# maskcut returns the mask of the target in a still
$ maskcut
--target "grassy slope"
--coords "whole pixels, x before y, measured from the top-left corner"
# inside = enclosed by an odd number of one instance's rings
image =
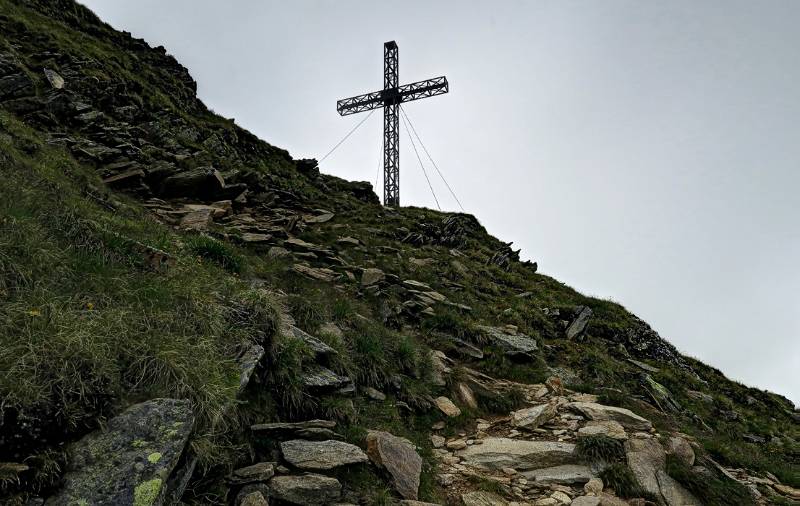
[[[360,296],[356,283],[337,288],[299,278],[287,269],[288,264],[230,244],[177,232],[151,220],[133,198],[107,194],[91,166],[77,161],[62,148],[47,145],[44,126],[33,127],[0,110],[0,394],[3,410],[2,460],[23,461],[32,467],[20,485],[8,483],[9,490],[46,488],[57,478],[63,459],[63,443],[81,435],[128,403],[154,396],[191,397],[203,417],[195,447],[209,470],[231,465],[245,441],[238,428],[247,421],[308,416],[334,416],[345,422],[350,438],[356,442],[366,428],[384,428],[408,437],[427,449],[426,432],[433,415],[406,416],[391,405],[312,398],[297,385],[297,370],[309,355],[290,343],[274,340],[264,388],[220,422],[220,413],[233,400],[239,377],[232,360],[238,343],[273,330],[277,319],[271,295],[251,289],[245,280],[255,277],[288,294],[287,303],[300,326],[315,333],[325,321],[336,321],[345,331],[344,337],[322,336],[348,354],[334,367],[353,376],[359,384],[385,388],[394,374],[402,374],[406,385],[397,398],[422,409],[431,387],[425,346],[448,350],[445,333],[480,342],[476,324],[512,324],[546,344],[536,364],[525,366],[509,363],[496,354],[471,365],[497,376],[538,382],[548,374],[545,365],[568,367],[580,378],[574,387],[603,393],[607,402],[621,403],[653,419],[663,428],[676,428],[697,436],[712,455],[728,464],[773,472],[785,482],[799,487],[797,427],[788,414],[792,404],[777,395],[746,388],[693,359],[686,359],[698,376],[664,363],[653,377],[714,430],[709,432],[688,416],[661,413],[645,402],[637,368],[626,361],[617,346],[618,336],[639,323],[618,304],[589,298],[516,262],[507,272],[486,262],[501,244],[472,220],[465,217],[461,258],[448,253],[454,245],[403,243],[405,231],[439,230],[444,214],[408,207],[392,213],[333,190],[340,183],[331,177],[309,180],[295,172],[287,153],[256,140],[230,122],[211,114],[197,101],[186,79],[163,71],[156,65],[164,55],[135,45],[69,2],[39,2],[39,12],[0,0],[0,24],[12,30],[0,30],[0,50],[11,48],[23,59],[40,89],[45,87],[35,68],[44,63],[29,55],[49,49],[93,59],[84,70],[104,84],[124,82],[155,119],[164,110],[206,134],[237,138],[232,154],[220,154],[188,140],[183,147],[198,151],[197,163],[210,163],[227,170],[245,165],[278,188],[291,189],[314,206],[335,210],[336,220],[306,231],[301,238],[328,246],[346,234],[363,240],[367,250],[342,253],[352,265],[377,266],[397,276],[427,282],[454,301],[473,306],[471,314],[445,310],[403,329],[395,320],[381,324],[384,308],[403,302],[391,293],[381,299]],[[581,304],[595,310],[587,338],[581,344],[564,340],[558,320],[547,316],[541,308],[558,308],[564,313]],[[143,262],[139,243],[170,253],[177,264],[166,273],[153,271]],[[342,477],[376,499],[386,495],[385,489],[364,470]],[[784,436],[784,444],[755,445],[741,441],[742,433]],[[422,495],[433,499],[437,495],[429,472],[425,472]],[[711,404],[689,398],[687,388],[712,394]],[[208,494],[218,493],[212,478],[194,487]],[[434,259],[434,265],[417,268],[407,260],[412,257]],[[718,413],[734,410],[742,416],[727,422]]]

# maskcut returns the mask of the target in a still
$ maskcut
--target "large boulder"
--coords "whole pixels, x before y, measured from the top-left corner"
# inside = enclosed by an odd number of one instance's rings
[[[307,474],[298,476],[276,476],[269,481],[271,496],[281,501],[300,506],[321,506],[337,500],[341,494],[341,484],[337,479],[317,474]]]
[[[395,436],[387,432],[379,431],[369,431],[366,440],[368,457],[377,467],[385,469],[391,477],[393,486],[403,498],[416,500],[420,481],[420,476],[422,469],[422,460],[412,443],[406,439]]]
[[[585,330],[592,315],[592,310],[586,306],[579,306],[576,310],[577,314],[566,330],[566,335],[567,339],[572,339],[581,335]]]
[[[656,438],[647,438],[645,439],[630,439],[624,444],[628,466],[643,489],[658,497],[662,497],[667,506],[694,506],[703,504],[666,473],[665,469],[666,461],[666,453]]]
[[[357,446],[337,440],[316,441],[298,440],[285,441],[279,444],[284,458],[288,463],[295,467],[306,470],[328,470],[345,465],[368,462],[368,456]]]
[[[62,489],[45,501],[47,505],[104,504],[126,506],[160,506],[169,492],[166,485],[180,459],[193,428],[194,416],[189,400],[159,398],[134,405],[109,421],[106,428],[91,433],[73,445]]]
[[[579,459],[575,452],[575,445],[567,442],[533,441],[520,440],[498,437],[491,437],[482,440],[482,444],[469,446],[455,454],[463,459],[465,464],[475,467],[497,470],[505,468],[513,468],[519,470],[526,470],[568,464],[577,464]]]
[[[651,422],[627,409],[614,406],[608,406],[596,403],[586,402],[572,402],[567,405],[567,408],[579,413],[591,420],[602,421],[615,421],[622,425],[626,429],[637,431],[649,431],[653,428]]]

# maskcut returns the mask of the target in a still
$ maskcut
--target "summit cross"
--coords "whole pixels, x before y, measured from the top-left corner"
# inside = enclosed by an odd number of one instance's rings
[[[384,43],[384,86],[382,90],[337,101],[337,111],[343,116],[383,107],[384,111],[384,137],[383,141],[384,183],[384,206],[399,207],[399,118],[398,110],[401,103],[443,94],[449,92],[449,86],[445,76],[438,77],[400,86],[398,67],[398,46],[394,40]]]

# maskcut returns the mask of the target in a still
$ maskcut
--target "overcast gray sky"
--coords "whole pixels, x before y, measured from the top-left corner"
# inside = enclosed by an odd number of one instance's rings
[[[451,86],[450,94],[406,104],[406,111],[468,212],[475,214],[492,233],[523,248],[523,256],[538,261],[542,271],[588,294],[616,300],[644,319],[681,350],[747,384],[779,392],[800,404],[800,121],[800,2],[786,1],[483,1],[313,1],[83,0],[106,21],[167,50],[191,70],[206,105],[297,157],[321,157],[364,116],[338,117],[335,100],[382,87],[382,43],[394,39],[399,45],[401,84],[446,74]],[[323,171],[349,179],[375,181],[381,138],[381,114],[375,114],[321,166]],[[401,202],[406,205],[435,206],[404,131],[401,138]],[[444,209],[458,210],[440,179],[431,177]]]

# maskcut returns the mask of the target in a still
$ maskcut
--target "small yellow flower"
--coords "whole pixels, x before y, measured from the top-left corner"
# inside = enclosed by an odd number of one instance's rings
[[[91,302],[87,302],[86,304],[86,308],[91,311],[92,310],[94,309],[94,304]]]
[[[41,316],[41,311],[38,309],[32,309],[26,312],[30,316],[36,317]]]

